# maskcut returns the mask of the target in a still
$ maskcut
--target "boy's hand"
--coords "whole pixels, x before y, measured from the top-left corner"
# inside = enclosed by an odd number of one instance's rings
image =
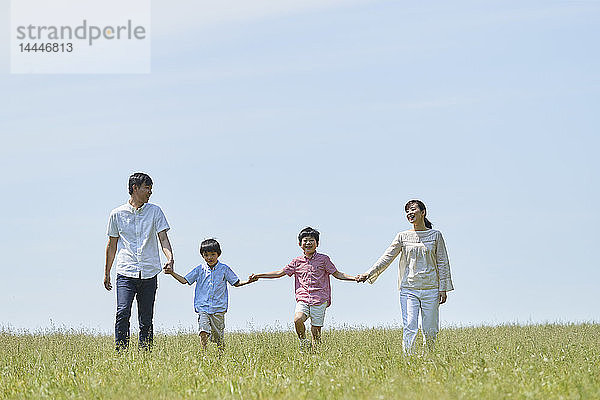
[[[174,271],[172,264],[170,265],[165,265],[165,267],[163,269],[164,273],[169,275],[173,273]]]
[[[355,279],[357,283],[360,282],[365,282],[367,279],[368,275],[366,274],[359,274],[357,275],[356,275]]]
[[[255,282],[259,280],[259,279],[255,274],[251,274],[250,276],[249,274],[248,281],[250,283]]]

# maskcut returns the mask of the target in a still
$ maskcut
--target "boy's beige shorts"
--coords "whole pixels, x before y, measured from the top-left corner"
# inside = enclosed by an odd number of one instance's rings
[[[221,343],[223,340],[225,324],[225,312],[220,312],[212,314],[205,312],[199,312],[198,317],[199,333],[205,332],[210,334],[209,340],[216,343]]]
[[[311,319],[311,325],[315,326],[322,327],[324,323],[325,313],[327,306],[327,301],[320,304],[311,306],[306,303],[300,301],[296,303],[295,313],[301,312]]]

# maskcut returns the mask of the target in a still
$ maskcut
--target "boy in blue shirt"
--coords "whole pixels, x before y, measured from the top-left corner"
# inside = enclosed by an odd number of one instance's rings
[[[243,281],[225,264],[218,261],[221,251],[219,243],[214,239],[208,239],[201,242],[200,252],[206,263],[196,267],[184,277],[174,272],[172,266],[164,268],[164,272],[172,276],[181,283],[192,285],[196,282],[194,304],[195,310],[198,314],[199,334],[203,348],[206,349],[209,339],[216,344],[221,351],[224,346],[223,340],[225,324],[225,316],[228,306],[228,296],[227,283],[239,287],[256,281],[256,278]]]

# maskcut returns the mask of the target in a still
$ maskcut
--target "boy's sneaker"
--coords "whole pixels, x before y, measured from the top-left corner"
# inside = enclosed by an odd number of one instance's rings
[[[310,339],[306,338],[302,339],[300,339],[300,349],[303,351],[307,351],[311,350],[312,345]]]

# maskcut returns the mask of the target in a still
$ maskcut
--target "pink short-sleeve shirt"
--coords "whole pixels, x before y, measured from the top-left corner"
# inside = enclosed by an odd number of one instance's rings
[[[303,302],[309,305],[317,305],[327,301],[328,307],[331,303],[331,288],[329,275],[334,273],[338,270],[327,255],[322,254],[315,252],[309,259],[304,255],[294,258],[288,265],[283,268],[284,273],[290,276],[294,275],[295,279],[295,297],[297,302]]]

